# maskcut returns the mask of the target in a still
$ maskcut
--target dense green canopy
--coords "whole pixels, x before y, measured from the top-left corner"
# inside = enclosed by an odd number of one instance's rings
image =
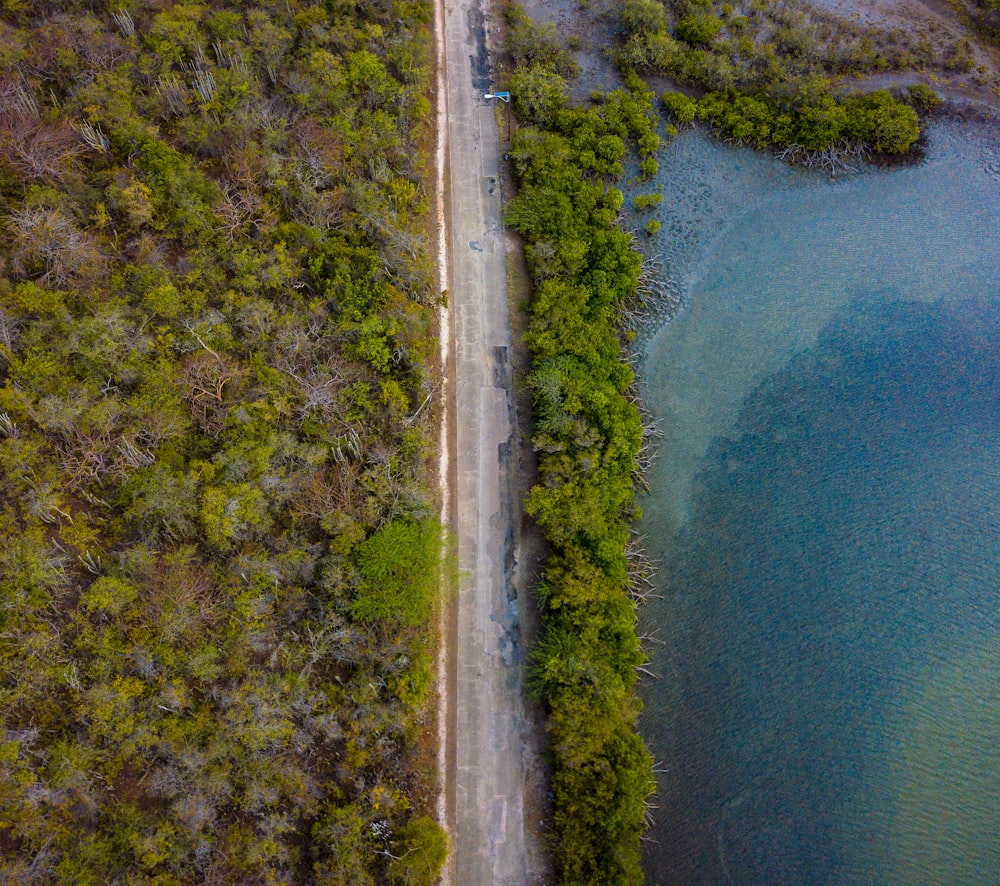
[[[442,836],[420,814],[432,789],[414,755],[414,735],[432,673],[427,618],[435,600],[439,534],[424,474],[433,428],[418,408],[432,388],[434,292],[427,254],[425,172],[432,62],[429,3],[281,0],[90,3],[0,3],[0,718],[0,881],[58,884],[327,883],[426,882],[442,859]]]
[[[628,88],[601,96],[592,107],[570,107],[560,88],[541,101],[515,104],[527,125],[518,130],[511,153],[520,188],[509,208],[508,221],[525,239],[527,260],[535,282],[526,341],[533,359],[529,382],[534,404],[533,440],[539,458],[539,480],[525,503],[551,546],[539,592],[544,606],[542,636],[535,651],[531,686],[546,703],[553,764],[555,855],[561,882],[572,884],[632,884],[642,882],[638,845],[645,826],[645,803],[653,787],[651,758],[633,728],[640,706],[635,693],[636,671],[644,659],[636,636],[625,549],[629,537],[628,522],[635,514],[633,483],[642,436],[641,418],[628,393],[634,376],[623,360],[618,328],[623,304],[634,297],[642,260],[616,222],[624,197],[602,177],[621,175],[628,141],[632,141],[655,170],[656,135],[651,95],[633,75]],[[545,67],[522,67],[511,80],[520,85],[548,76]]]

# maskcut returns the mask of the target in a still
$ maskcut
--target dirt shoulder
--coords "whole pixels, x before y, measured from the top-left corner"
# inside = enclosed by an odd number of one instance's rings
[[[1000,50],[971,27],[968,9],[958,0],[953,3],[942,0],[801,0],[802,6],[839,18],[848,24],[887,33],[894,39],[914,46],[949,47],[952,55],[951,63],[919,70],[893,73],[876,73],[868,76],[843,78],[844,87],[879,89],[924,82],[947,100],[962,102],[974,102],[1000,109]]]

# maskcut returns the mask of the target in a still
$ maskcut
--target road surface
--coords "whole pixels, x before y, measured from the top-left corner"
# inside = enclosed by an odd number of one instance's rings
[[[519,434],[511,366],[511,329],[508,308],[498,144],[494,107],[482,96],[491,90],[484,7],[472,0],[438,0],[440,138],[445,153],[438,159],[443,168],[445,236],[442,248],[450,306],[451,345],[448,354],[448,475],[446,508],[456,540],[460,576],[458,591],[446,614],[446,679],[443,688],[444,814],[453,848],[443,882],[452,886],[522,886],[538,882],[538,803],[525,803],[526,782],[537,767],[538,741],[522,702],[524,659],[517,585],[523,584],[518,565],[520,510],[517,488]],[[524,820],[526,807],[533,821]]]

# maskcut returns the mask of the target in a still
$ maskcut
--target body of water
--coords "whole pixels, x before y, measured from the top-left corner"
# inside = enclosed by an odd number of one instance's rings
[[[651,668],[661,679],[645,684],[641,729],[662,767],[657,822],[645,860],[650,884],[997,884],[1000,880],[1000,189],[997,147],[985,129],[945,122],[931,129],[924,163],[828,181],[745,150],[719,146],[697,131],[681,134],[661,161],[666,268],[686,292],[686,304],[675,320],[647,338],[641,372],[645,399],[665,433],[642,518],[663,597],[642,612],[643,631],[657,637]]]

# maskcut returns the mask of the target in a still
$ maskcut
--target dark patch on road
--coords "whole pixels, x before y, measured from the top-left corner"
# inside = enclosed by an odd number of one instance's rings
[[[514,511],[517,499],[516,492],[516,481],[518,469],[517,427],[517,417],[513,394],[513,375],[509,348],[505,346],[494,346],[491,365],[493,386],[507,391],[512,432],[510,437],[498,446],[498,457],[502,501],[501,508],[508,512],[510,518],[503,522],[505,529],[502,545],[503,573],[508,607],[501,617],[505,628],[502,651],[507,664],[521,664],[524,657],[515,577],[517,540],[516,535],[517,520]]]
[[[517,499],[516,492],[517,463],[518,451],[516,444],[517,430],[517,416],[515,399],[513,395],[513,373],[509,350],[507,346],[495,346],[493,350],[492,371],[492,381],[494,386],[507,392],[510,425],[512,429],[511,437],[498,446],[498,458],[501,474],[501,488],[504,499],[504,506],[511,514],[503,544],[503,566],[509,602],[513,603],[517,597],[514,576],[516,564],[515,552],[516,548],[515,527],[518,523],[513,513]]]
[[[503,663],[508,666],[521,666],[524,662],[524,656],[517,588],[515,578],[517,540],[516,536],[515,501],[517,461],[516,432],[498,446],[498,462],[500,474],[501,512],[506,511],[509,518],[498,522],[504,532],[501,549],[504,590],[506,594],[506,607],[502,609],[500,599],[495,605],[493,619],[501,625],[502,633],[499,639],[499,650]],[[498,346],[494,351],[494,380],[496,385],[504,387],[504,382],[510,382],[510,365],[506,362],[507,348]]]
[[[503,507],[513,512],[514,496],[514,489],[513,482],[516,470],[516,451],[513,436],[498,446],[498,457],[501,476],[501,487],[504,498]],[[514,521],[507,524],[503,545],[503,568],[509,601],[515,600],[517,595],[516,589],[513,582],[513,574],[516,563],[515,555]]]
[[[479,252],[483,252],[483,247],[479,241],[472,240],[474,241],[469,241],[469,246],[471,250]]]
[[[507,346],[495,346],[493,349],[492,372],[492,382],[493,386],[510,392],[512,384],[512,373],[508,350]]]
[[[473,87],[482,94],[490,90],[491,80],[489,51],[486,44],[485,18],[482,11],[478,6],[469,10],[468,19],[468,24],[471,36],[469,42],[475,49],[474,55],[470,55]]]

